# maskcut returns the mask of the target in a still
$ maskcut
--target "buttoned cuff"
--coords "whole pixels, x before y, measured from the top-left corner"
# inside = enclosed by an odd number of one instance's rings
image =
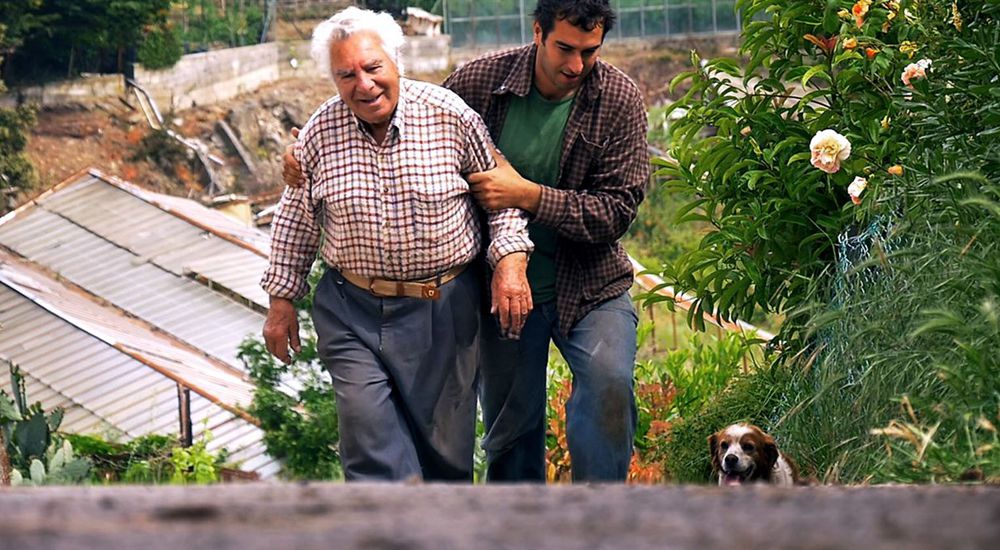
[[[523,235],[508,235],[492,240],[487,251],[487,260],[491,268],[495,268],[497,263],[504,257],[512,253],[523,252],[529,256],[534,249],[534,244],[527,236],[526,230]]]
[[[282,275],[275,272],[267,271],[261,281],[261,287],[269,296],[288,299],[294,301],[298,301],[307,295],[309,290],[308,284],[305,278],[297,276]]]

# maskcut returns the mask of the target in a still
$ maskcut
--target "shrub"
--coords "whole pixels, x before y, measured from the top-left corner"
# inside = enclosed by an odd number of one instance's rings
[[[714,226],[695,251],[668,266],[666,277],[678,287],[699,292],[701,309],[719,308],[725,316],[747,316],[756,308],[788,314],[779,336],[783,353],[775,367],[740,379],[718,402],[785,439],[787,448],[808,450],[809,467],[825,479],[846,482],[887,481],[947,481],[1000,478],[996,425],[1000,408],[997,313],[1000,268],[995,244],[1000,236],[1000,156],[1000,100],[993,81],[1000,54],[995,48],[1000,5],[995,2],[829,1],[820,15],[812,2],[744,1],[744,53],[750,61],[742,71],[730,60],[696,61],[691,92],[680,104],[689,114],[673,127],[675,163],[659,173],[673,179],[671,186],[694,197],[689,210]],[[696,478],[693,456],[703,453],[701,438],[734,418],[712,418],[713,404],[675,427],[671,455],[682,462],[671,466]],[[822,159],[813,145],[831,129],[851,143],[850,153]],[[765,399],[754,388],[769,388],[775,398]],[[707,125],[715,128],[715,136],[701,138]]]
[[[241,346],[239,356],[246,366],[252,381],[257,387],[249,412],[259,419],[269,455],[283,461],[283,474],[290,479],[343,479],[343,473],[338,451],[339,436],[337,411],[332,382],[318,360],[315,334],[310,318],[305,312],[311,309],[312,297],[312,293],[296,305],[302,335],[302,349],[289,365],[282,364],[269,354],[263,342],[249,337]],[[310,275],[310,288],[314,289],[324,270],[322,262],[318,262]]]
[[[0,108],[0,216],[15,207],[14,195],[18,192],[31,189],[36,185],[37,179],[34,169],[25,154],[28,133],[35,120],[35,110],[27,105],[13,109]],[[1,82],[0,83],[0,94],[5,90]]]
[[[183,48],[176,32],[171,26],[165,24],[152,27],[144,36],[136,54],[138,62],[145,68],[151,70],[163,69],[171,67],[178,62],[183,54]]]

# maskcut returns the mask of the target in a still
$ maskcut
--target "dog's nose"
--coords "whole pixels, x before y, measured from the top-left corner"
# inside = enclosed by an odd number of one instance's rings
[[[734,455],[728,455],[724,457],[724,463],[727,468],[731,468],[737,465],[738,461],[738,457]]]

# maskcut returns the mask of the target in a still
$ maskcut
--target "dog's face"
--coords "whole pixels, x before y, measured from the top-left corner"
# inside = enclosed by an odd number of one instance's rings
[[[734,424],[710,436],[709,441],[713,471],[718,476],[722,485],[739,485],[749,482],[770,480],[772,468],[778,460],[779,454],[774,439],[755,426],[744,424]]]

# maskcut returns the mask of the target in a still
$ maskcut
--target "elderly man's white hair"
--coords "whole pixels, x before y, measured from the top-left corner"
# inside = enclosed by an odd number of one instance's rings
[[[382,46],[388,56],[395,64],[400,75],[404,74],[401,51],[404,44],[403,31],[390,14],[383,12],[378,13],[351,6],[343,10],[315,27],[311,43],[311,56],[322,73],[332,78],[330,60],[330,46],[333,42],[345,39],[358,32],[367,31],[375,33],[379,38]]]

